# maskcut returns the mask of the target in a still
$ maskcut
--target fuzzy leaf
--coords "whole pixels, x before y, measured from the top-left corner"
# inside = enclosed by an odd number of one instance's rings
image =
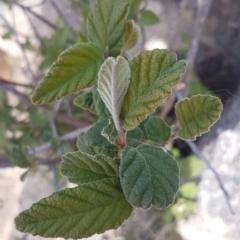
[[[159,148],[153,146],[141,145],[136,148],[127,147],[123,150],[120,165],[120,178],[123,191],[126,198],[131,205],[137,207],[147,208],[153,205],[157,208],[163,209],[173,203],[179,186],[179,169],[177,164],[173,157]]]
[[[156,49],[152,51],[144,51],[129,61],[131,72],[130,84],[122,106],[121,117],[124,121],[124,127],[128,130],[135,128],[141,122],[151,113],[154,112],[156,107],[165,99],[171,94],[171,89],[179,82],[180,78],[180,74],[184,72],[186,65],[185,61],[176,62],[176,54],[168,50],[162,50]]]
[[[210,128],[220,117],[223,107],[221,101],[216,97],[208,95],[196,95],[194,96],[183,100],[178,102],[175,106],[175,110],[179,124],[181,128],[178,134],[179,137],[184,140],[195,140],[197,136],[201,136],[203,133],[208,132]]]
[[[125,38],[124,40],[123,51],[127,51],[131,49],[138,43],[140,36],[141,31],[139,26],[132,20],[126,22]]]
[[[149,10],[144,10],[141,14],[139,22],[140,22],[140,24],[148,26],[151,26],[156,24],[160,22],[160,20],[158,16],[153,12]]]
[[[115,140],[115,139],[118,135],[117,131],[112,120],[113,119],[109,119],[109,124],[104,128],[103,129],[101,133],[101,135],[105,137],[110,143],[114,144]]]
[[[95,85],[93,89],[93,102],[95,106],[96,111],[98,116],[105,118],[107,118],[111,116],[110,112],[109,111],[105,105],[97,90],[97,85]]]
[[[82,90],[93,85],[97,77],[97,74],[103,61],[103,54],[99,47],[92,43],[86,43],[84,44],[78,44],[74,45],[65,51],[59,56],[58,60],[54,63],[46,77],[42,80],[37,88],[33,94],[32,99],[33,103],[37,104],[41,104],[50,103],[58,100],[63,97],[75,92]]]
[[[98,77],[98,91],[103,101],[111,114],[117,130],[120,123],[119,122],[119,117],[123,101],[129,85],[130,69],[127,60],[119,55],[116,60],[112,57],[108,58],[102,66],[99,72]]]
[[[111,178],[115,179],[119,175],[118,170],[119,172],[119,163],[120,163],[119,159],[106,157],[100,155],[96,156],[90,155],[79,151],[65,154],[62,158],[63,160],[60,166],[61,174],[67,177],[70,182],[75,183],[80,185],[86,183],[102,180],[106,178]]]
[[[179,192],[180,196],[189,200],[193,200],[197,197],[198,189],[198,185],[194,182],[188,182],[184,184],[183,184],[179,190]]]
[[[77,146],[80,151],[94,156],[99,155],[103,155],[107,156],[111,158],[113,158],[117,157],[117,153],[118,153],[117,149],[111,149],[99,147],[95,146],[87,145],[85,139],[86,133],[81,133],[78,138],[77,142]]]
[[[14,165],[19,167],[22,168],[27,168],[31,166],[34,160],[33,157],[28,154],[29,149],[26,147],[16,147],[12,150],[11,155],[11,159]]]
[[[132,208],[126,200],[119,185],[119,182],[114,182],[109,179],[104,179],[104,180],[87,184],[73,188],[69,188],[55,193],[49,197],[45,198],[34,204],[28,209],[19,214],[15,219],[16,228],[22,232],[28,232],[35,236],[38,235],[45,237],[50,237],[54,238],[59,237],[76,239],[89,237],[97,233],[102,233],[110,229],[114,229],[121,225],[123,221],[129,217],[132,211]]]
[[[31,170],[28,170],[24,172],[20,177],[21,182],[24,182],[28,175],[30,171]]]
[[[141,129],[137,127],[135,129],[131,130],[126,133],[126,142],[127,146],[136,147],[141,144],[142,144],[141,140],[143,137],[143,133]],[[114,144],[115,140],[118,135],[117,131],[111,119],[109,121],[109,125],[104,128],[103,129],[102,133],[101,133],[110,143]]]
[[[137,10],[141,4],[143,0],[131,0],[131,6],[130,11],[134,12],[137,11]]]
[[[88,19],[88,37],[90,41],[96,44],[102,48],[105,51],[106,48],[108,48],[109,56],[115,57],[119,55],[121,51],[123,44],[124,40],[125,24],[126,18],[129,12],[130,6],[130,0],[96,0],[90,13]]]
[[[191,155],[186,158],[182,158],[177,161],[180,169],[180,177],[185,178],[195,178],[200,176],[201,175],[204,168],[202,161],[197,157],[195,155]]]
[[[76,105],[76,106],[85,110],[89,111],[94,114],[97,114],[96,111],[93,100],[93,94],[92,92],[88,92],[88,93],[81,95],[80,95],[74,99],[74,105]]]
[[[147,118],[141,122],[138,127],[138,129],[139,127],[142,132],[143,134],[143,139],[148,140],[149,138],[145,128],[145,124],[146,124],[149,118]]]
[[[87,131],[85,135],[85,143],[89,146],[103,148],[111,150],[117,150],[117,147],[109,142],[106,138],[101,135],[101,133],[104,127],[105,127],[108,125],[108,121],[109,120],[105,119],[94,124],[92,128]]]
[[[139,127],[137,127],[132,130],[127,132],[126,137],[127,146],[136,147],[140,145],[141,143],[142,145],[141,139],[142,139],[144,135],[142,131]]]
[[[158,117],[150,117],[146,123],[144,124],[145,130],[148,136],[148,140],[149,139],[154,142],[160,144],[162,144],[168,141],[171,135],[171,128],[167,125],[165,121]]]

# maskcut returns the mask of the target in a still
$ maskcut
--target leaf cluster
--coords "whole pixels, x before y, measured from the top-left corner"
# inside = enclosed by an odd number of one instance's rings
[[[128,50],[135,46],[140,36],[140,30],[136,23],[127,19],[131,7],[130,0],[96,0],[87,18],[88,42],[75,44],[60,55],[46,76],[40,83],[32,96],[33,103],[38,104],[52,103],[70,94],[81,91],[87,92],[77,97],[74,102],[78,106],[99,116],[99,120],[86,132],[79,135],[77,143],[78,151],[63,155],[60,167],[61,174],[67,177],[70,182],[77,184],[75,188],[67,188],[39,201],[30,208],[19,214],[15,221],[18,230],[46,237],[83,238],[120,226],[131,214],[134,207],[146,209],[153,206],[159,209],[164,209],[173,204],[179,187],[179,167],[172,154],[166,151],[165,145],[177,137],[186,140],[191,140],[209,130],[213,123],[217,121],[222,110],[222,105],[218,98],[206,95],[200,95],[178,102],[175,107],[176,114],[178,121],[177,125],[171,127],[160,118],[151,116],[159,105],[164,103],[165,99],[170,95],[174,86],[179,83],[181,74],[185,71],[186,65],[185,61],[177,61],[176,54],[167,49],[147,51],[143,51],[130,60],[124,56],[124,51]]]

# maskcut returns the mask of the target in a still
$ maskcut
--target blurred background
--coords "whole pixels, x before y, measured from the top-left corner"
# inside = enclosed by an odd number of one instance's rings
[[[188,66],[187,72],[182,78],[182,83],[173,91],[173,95],[166,100],[165,104],[157,109],[156,114],[171,124],[175,122],[174,105],[177,100],[195,94],[210,94],[218,96],[224,105],[224,110],[221,118],[211,131],[192,143],[177,140],[170,146],[177,160],[181,170],[181,186],[175,202],[170,208],[160,211],[153,208],[146,210],[137,209],[129,220],[125,221],[122,227],[114,231],[109,231],[101,235],[95,235],[90,239],[164,240],[240,240],[240,0],[132,0],[129,18],[133,19],[141,26],[142,36],[137,46],[125,54],[130,59],[143,49],[167,48],[176,52],[179,59],[186,59]],[[87,41],[86,20],[93,0],[0,0],[0,240],[34,240],[43,238],[21,233],[15,230],[13,219],[21,211],[29,207],[35,202],[70,184],[60,175],[58,167],[63,153],[77,150],[76,139],[79,133],[86,130],[89,125],[96,121],[96,116],[74,105],[73,100],[77,95],[72,95],[50,105],[34,106],[30,100],[30,95],[61,52],[75,43]]]

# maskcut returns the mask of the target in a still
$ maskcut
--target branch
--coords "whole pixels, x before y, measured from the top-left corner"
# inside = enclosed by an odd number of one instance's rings
[[[60,158],[50,159],[37,158],[35,159],[38,165],[57,166],[55,165],[57,165],[61,162],[61,158],[59,157]],[[0,160],[0,169],[2,168],[6,168],[15,167],[11,160],[11,158],[7,157],[1,157]]]
[[[37,29],[29,15],[27,11],[28,10],[24,10],[24,12],[32,28],[36,38],[40,41],[41,41],[41,37],[37,30]]]
[[[29,75],[30,73],[30,77],[31,79],[33,84],[35,85],[35,81],[36,79],[32,70],[30,66],[30,64],[25,51],[19,40],[18,33],[15,28],[16,23],[15,18],[14,12],[12,9],[12,14],[14,26],[12,27],[4,16],[0,13],[0,17],[6,25],[10,32],[14,34],[16,38],[16,42],[21,50],[23,55],[24,60],[25,60],[28,72]]]
[[[14,85],[10,85],[10,87],[8,84],[4,83],[1,81],[0,82],[0,89],[11,92],[12,93],[17,96],[25,102],[26,104],[31,105],[32,105],[32,104],[28,97],[24,94],[15,89],[15,86]]]
[[[216,171],[211,165],[209,161],[201,152],[195,143],[187,141],[186,142],[191,149],[206,165],[212,172],[213,173],[216,180],[219,186],[219,187],[222,191],[224,195],[226,202],[227,205],[232,215],[233,214],[234,216],[235,212],[232,207],[229,200],[230,200],[229,194],[228,193],[223,184],[219,175]]]
[[[24,59],[26,64],[27,70],[27,75],[28,73],[33,85],[36,85],[36,78],[30,65],[30,63],[26,53],[21,43],[20,44],[18,33],[16,29],[16,20],[14,12],[14,10],[12,10],[12,14],[14,26],[16,41],[20,48],[22,52],[23,56]]]
[[[189,50],[186,57],[187,67],[185,74],[182,75],[180,84],[179,84],[175,87],[171,98],[167,100],[167,104],[164,105],[162,112],[162,116],[165,117],[169,113],[173,106],[175,99],[176,95],[179,100],[180,100],[186,97],[187,93],[186,88],[187,84],[190,82],[192,73],[194,70],[194,65],[197,54],[199,47],[199,39],[201,31],[200,26],[200,22],[202,22],[204,18],[204,17],[208,11],[206,7],[210,8],[211,6],[209,3],[208,5],[204,4],[203,3],[201,7],[199,7],[198,2],[198,0],[194,0],[194,9],[193,16],[195,16],[194,20],[193,21],[191,32],[191,42]]]
[[[22,93],[15,89],[16,86],[24,87],[29,88],[33,88],[33,86],[29,84],[22,84],[12,81],[7,81],[0,77],[0,89],[10,92],[18,97],[26,103],[29,107],[33,106],[32,102],[31,101],[28,96]],[[89,124],[88,122],[84,122],[80,121],[73,117],[63,114],[57,112],[56,115],[56,121],[69,125],[79,128],[82,128],[88,126]],[[50,110],[52,113],[52,109],[50,107],[42,105],[40,105],[39,108],[41,108],[49,112]]]
[[[192,30],[192,37],[191,46],[187,54],[187,68],[186,73],[182,76],[181,83],[180,87],[179,87],[175,89],[175,93],[179,101],[185,98],[186,94],[186,84],[189,83],[191,74],[193,72],[195,59],[196,58],[199,46],[199,38],[201,30],[200,29],[200,22],[201,18],[206,19],[206,14],[208,14],[210,7],[211,9],[211,4],[207,3],[208,1],[209,0],[205,0],[201,6],[202,7],[199,6],[198,1],[199,0],[195,0],[195,10],[196,18],[195,18]],[[229,199],[229,195],[224,186],[219,175],[216,171],[211,165],[209,160],[202,154],[197,145],[193,142],[186,141],[186,142],[191,149],[206,165],[214,175],[215,178],[218,183],[219,187],[222,191],[224,195],[227,205],[229,209],[232,214],[236,214],[235,213],[230,203]]]
[[[92,126],[86,126],[88,127],[81,128],[74,131],[68,133],[64,135],[60,138],[61,143],[66,142],[66,141],[76,139],[80,133],[85,132]],[[39,165],[55,166],[61,162],[61,158],[60,157],[53,159],[45,159],[37,157],[36,156],[36,160]],[[29,154],[34,155],[47,149],[51,147],[50,141],[40,146],[33,148],[29,151]],[[14,167],[14,166],[10,158],[8,157],[1,157],[0,160],[0,168],[3,168]]]
[[[0,160],[0,168],[3,168],[14,167],[13,163],[12,163],[10,158],[8,157],[1,157]]]
[[[179,101],[186,97],[186,86],[190,79],[190,76],[193,70],[194,64],[195,59],[197,55],[199,44],[200,29],[199,28],[200,20],[206,18],[206,14],[208,14],[210,7],[211,9],[211,4],[207,4],[205,0],[204,3],[201,8],[200,8],[198,4],[198,0],[195,0],[195,17],[192,28],[192,39],[191,46],[187,54],[187,67],[188,65],[186,72],[182,76],[181,81],[181,85],[177,88],[175,89],[175,93]],[[224,186],[219,175],[216,171],[211,165],[209,160],[203,155],[195,143],[186,141],[186,142],[191,149],[206,165],[212,172],[214,175],[216,180],[217,180],[219,187],[222,191],[226,200],[227,205],[229,209],[232,214],[235,214],[231,205],[229,201],[229,195]]]
[[[26,6],[24,7],[31,8],[39,7],[45,4],[46,2],[46,0],[42,0],[41,2],[34,5],[28,6]]]
[[[176,88],[175,91],[176,95],[181,95],[180,98],[185,98],[187,93],[186,88],[187,84],[190,82],[192,73],[194,70],[194,65],[197,54],[199,47],[199,39],[201,31],[200,24],[201,19],[202,15],[202,4],[201,8],[198,3],[198,0],[194,0],[194,13],[195,18],[193,22],[191,33],[191,45],[186,57],[187,67],[185,74],[182,75],[181,82]]]
[[[77,138],[80,133],[85,132],[90,128],[92,127],[90,126],[86,126],[88,127],[81,128],[74,131],[68,133],[64,135],[60,138],[61,143],[63,143],[69,140],[72,140]],[[48,160],[50,159],[45,159],[36,157],[36,160],[38,164],[42,165],[55,166],[55,165],[60,163],[61,162],[61,158],[59,156],[59,158]],[[34,155],[43,151],[51,147],[50,141],[40,146],[33,148],[29,151],[29,154]],[[4,168],[11,167],[15,166],[12,163],[10,158],[8,157],[3,157],[1,158],[0,159],[0,168]]]
[[[58,29],[56,27],[56,26],[46,19],[40,15],[31,10],[31,8],[21,5],[19,2],[14,2],[15,4],[24,10],[28,11],[30,13],[40,20],[48,26],[54,30]]]
[[[14,87],[18,86],[28,88],[34,88],[34,86],[30,84],[24,84],[11,81],[10,81],[3,79],[0,75],[0,84],[8,86],[12,86]]]
[[[161,110],[160,114],[160,118],[165,119],[167,119],[165,118],[169,115],[168,114],[172,108],[175,102],[175,98],[176,99],[174,94],[172,94],[166,99],[166,103],[165,101],[164,105]]]
[[[90,129],[91,126],[86,126],[88,127],[81,128],[66,134],[67,135],[63,135],[60,139],[61,143],[66,142],[66,141],[76,139],[80,133],[85,132],[89,129]],[[37,155],[36,154],[45,150],[51,147],[51,145],[49,141],[48,143],[46,143],[40,146],[33,148],[29,151],[29,154],[33,155]]]
[[[65,16],[58,6],[54,1],[55,0],[51,0],[50,2],[53,7],[54,7],[56,11],[60,16],[64,24],[67,26],[74,36],[76,36],[76,32],[71,25],[67,20]]]

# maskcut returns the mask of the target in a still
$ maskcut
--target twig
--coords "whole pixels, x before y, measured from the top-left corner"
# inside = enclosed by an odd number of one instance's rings
[[[161,115],[163,117],[167,116],[167,115],[172,108],[174,103],[175,97],[176,95],[179,100],[183,98],[185,98],[187,94],[186,87],[189,82],[191,78],[191,75],[194,69],[194,64],[197,54],[199,46],[199,39],[201,31],[200,26],[200,22],[203,21],[203,11],[204,15],[207,10],[206,8],[206,3],[205,5],[203,4],[201,8],[200,8],[198,4],[198,0],[194,0],[194,11],[193,15],[195,16],[192,27],[191,32],[191,45],[186,57],[187,67],[185,74],[182,75],[180,84],[175,87],[171,96],[168,103],[164,105]],[[207,5],[210,9],[211,5]],[[203,9],[203,5],[205,10],[204,12]]]
[[[57,113],[56,116],[56,121],[63,123],[79,128],[85,127],[89,125],[90,124],[86,122],[82,122],[71,116],[59,113]]]
[[[142,227],[143,229],[147,230],[148,234],[150,238],[150,239],[155,240],[157,236],[156,235],[152,230],[149,225],[141,215],[139,211],[135,211],[135,215],[137,213],[139,217],[138,220],[139,218],[139,222],[138,222]]]
[[[176,95],[172,94],[166,99],[166,102],[161,110],[160,117],[160,118],[165,119],[172,108],[174,104],[175,100],[175,96]]]
[[[62,143],[69,140],[72,140],[78,137],[79,134],[83,132],[85,132],[92,126],[86,126],[88,127],[81,128],[66,134],[67,135],[63,135],[60,139],[60,140]],[[51,147],[51,145],[49,141],[48,143],[46,143],[40,146],[33,148],[28,152],[33,155],[34,155],[47,149]]]
[[[12,81],[6,82],[5,80],[1,79],[0,80],[0,89],[10,92],[18,97],[24,101],[27,105],[29,107],[33,106],[32,102],[31,101],[28,96],[22,93],[15,89],[15,86],[28,87],[32,86],[30,85],[24,85],[16,83]],[[59,122],[73,126],[78,128],[82,128],[87,126],[89,124],[86,122],[81,122],[76,119],[76,118],[59,113],[56,113],[56,120]],[[41,105],[38,107],[41,108],[47,111],[52,111],[52,109],[47,106]]]
[[[46,19],[40,15],[31,10],[31,8],[21,5],[19,2],[14,2],[15,4],[24,10],[28,11],[30,13],[43,22],[48,26],[54,30],[58,29],[56,27],[56,26]]]
[[[30,234],[24,234],[21,240],[27,240],[29,235]]]
[[[178,88],[175,89],[175,93],[179,101],[185,98],[186,94],[186,84],[189,82],[191,74],[193,71],[195,59],[196,58],[199,45],[199,41],[200,31],[199,25],[202,18],[205,19],[209,11],[207,8],[211,9],[211,4],[207,4],[208,0],[205,0],[201,7],[199,7],[198,2],[198,0],[195,0],[195,9],[194,11],[196,15],[192,29],[192,39],[191,46],[187,54],[187,59],[186,59],[188,67],[185,74],[182,75],[181,84]],[[192,150],[206,165],[212,172],[214,176],[218,183],[219,187],[222,191],[224,195],[227,205],[229,209],[232,214],[236,214],[235,213],[229,201],[229,195],[224,186],[221,180],[219,175],[216,171],[211,165],[209,160],[203,155],[195,143],[187,141],[186,142],[188,145]],[[204,6],[204,10],[203,12],[203,8]]]
[[[25,51],[22,46],[19,40],[18,31],[17,33],[16,26],[16,21],[15,17],[14,10],[12,10],[12,14],[14,27],[13,28],[15,33],[16,41],[20,48],[22,52],[24,60],[25,60],[26,66],[28,71],[26,72],[28,73],[33,85],[36,85],[36,78],[32,70],[27,56]],[[10,25],[9,23],[8,25]]]
[[[34,24],[27,11],[28,10],[24,10],[26,17],[27,17],[30,24],[32,28],[36,38],[40,41],[41,41],[41,37],[37,30],[36,26]]]
[[[198,5],[198,0],[194,0],[194,14],[195,18],[193,22],[191,33],[191,45],[186,57],[187,67],[185,74],[183,74],[181,78],[181,82],[174,90],[179,100],[179,96],[181,96],[181,98],[185,98],[187,93],[186,88],[186,87],[189,82],[191,78],[191,75],[194,69],[194,65],[197,54],[199,47],[199,39],[201,31],[200,24],[200,22],[202,14],[202,8]]]
[[[57,130],[55,122],[56,113],[57,113],[60,107],[62,100],[60,100],[56,102],[54,106],[54,110],[53,110],[49,119],[50,125],[50,127],[52,131],[52,135],[54,138],[58,136]]]
[[[1,157],[0,160],[0,168],[4,168],[13,167],[14,166],[13,163],[12,163],[10,158],[8,157]]]
[[[50,2],[51,4],[55,9],[60,16],[63,22],[68,28],[72,33],[75,37],[76,36],[76,32],[73,28],[72,26],[67,20],[65,16],[58,6],[55,2],[56,1],[52,0]]]
[[[41,6],[45,4],[46,2],[46,0],[42,0],[41,2],[36,4],[37,5],[28,6],[24,6],[28,8],[33,8]]]
[[[219,175],[216,171],[212,166],[209,161],[201,152],[195,143],[188,141],[186,141],[186,142],[191,149],[206,165],[212,172],[214,175],[215,179],[216,179],[220,189],[221,189],[224,195],[226,202],[227,205],[232,215],[233,214],[234,216],[235,212],[232,207],[229,200],[230,200],[229,194],[228,193],[223,184]]]
[[[13,87],[18,86],[26,88],[34,88],[34,86],[30,84],[24,84],[11,81],[6,80],[1,77],[0,78],[0,84],[8,86],[15,86]]]
[[[49,159],[37,158],[35,159],[38,165],[40,165],[55,166],[61,162],[61,158],[59,157],[60,158]],[[14,167],[14,165],[9,157],[1,157],[0,160],[0,168],[5,168]]]
[[[15,89],[16,88],[12,85],[8,86],[7,84],[3,83],[0,81],[0,89],[11,92],[12,93],[17,96],[25,102],[26,104],[31,105],[32,105],[32,104],[28,97],[24,94]]]

